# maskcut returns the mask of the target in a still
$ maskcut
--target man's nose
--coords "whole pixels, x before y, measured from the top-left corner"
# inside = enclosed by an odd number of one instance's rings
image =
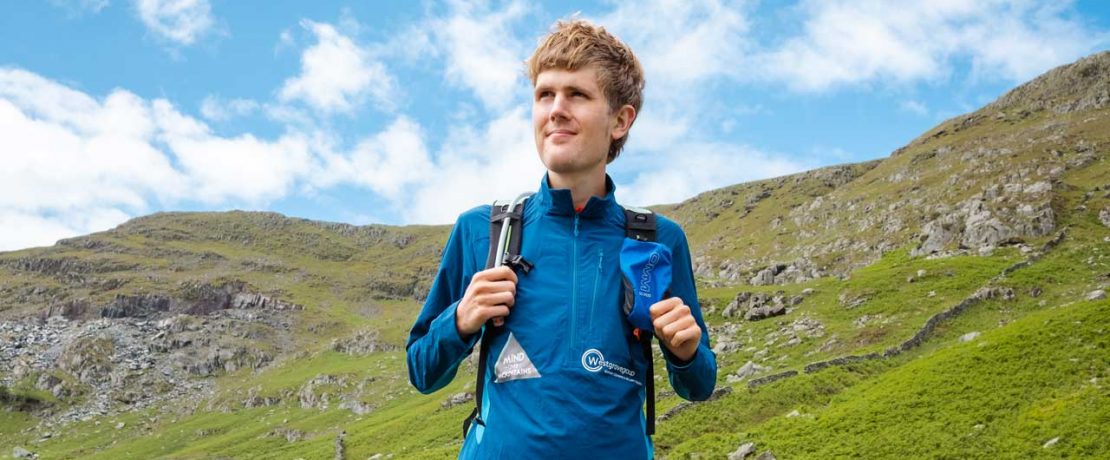
[[[551,120],[560,120],[569,118],[569,114],[567,105],[568,101],[564,95],[556,94],[552,102],[550,109],[549,116]]]

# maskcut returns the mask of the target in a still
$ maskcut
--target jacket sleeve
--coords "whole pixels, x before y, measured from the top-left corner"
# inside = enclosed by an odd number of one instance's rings
[[[455,311],[473,274],[465,268],[472,266],[472,248],[467,247],[470,243],[464,223],[464,217],[460,217],[453,229],[444,249],[439,269],[422,309],[411,330],[406,346],[409,377],[413,386],[422,393],[429,394],[442,388],[452,381],[462,360],[470,354],[478,339],[479,333],[465,338],[460,336],[455,324]]]
[[[693,401],[702,401],[709,398],[715,387],[717,375],[717,364],[715,354],[711,349],[708,330],[703,318],[696,291],[689,250],[686,238],[682,231],[676,224],[673,228],[677,229],[676,242],[672,248],[673,271],[671,289],[672,294],[683,299],[684,303],[690,307],[696,322],[702,331],[700,343],[690,362],[683,362],[665,347],[661,346],[666,363],[670,383],[678,395],[685,399]]]

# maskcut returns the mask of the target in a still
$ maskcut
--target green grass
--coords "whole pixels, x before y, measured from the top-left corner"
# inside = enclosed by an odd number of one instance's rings
[[[812,374],[805,374],[752,390],[738,384],[731,395],[711,403],[696,406],[660,425],[659,454],[668,458],[717,457],[731,452],[744,442],[755,441],[762,450],[769,447],[781,458],[888,457],[931,458],[1028,458],[1032,456],[1091,457],[1106,451],[1109,400],[1104,381],[1110,365],[1106,331],[1110,328],[1110,301],[1079,302],[1086,293],[1106,283],[1110,267],[1110,249],[1105,228],[1087,213],[1076,214],[1065,243],[1035,263],[992,283],[1016,291],[1014,300],[996,299],[977,303],[960,316],[941,323],[923,346],[895,358],[831,368]],[[888,263],[880,262],[870,274],[880,275],[903,264],[894,256]],[[984,334],[970,343],[959,343],[958,337],[974,330]],[[1062,438],[1051,451],[1040,447],[1056,435]],[[929,261],[938,263],[963,261],[948,258]],[[786,418],[796,408],[803,416]],[[1030,293],[1035,286],[1042,291],[1034,298]]]
[[[705,317],[715,328],[733,322],[741,350],[719,355],[719,386],[728,385],[726,376],[751,359],[778,372],[836,357],[881,352],[908,340],[932,315],[952,307],[984,285],[1013,289],[1016,298],[985,300],[938,326],[922,346],[892,358],[834,367],[751,389],[743,382],[732,384],[732,393],[714,402],[694,405],[658,426],[657,453],[666,458],[720,458],[750,440],[784,458],[878,457],[959,458],[1091,457],[1106,453],[1110,417],[1106,391],[1108,303],[1081,301],[1087,292],[1110,284],[1110,244],[1097,212],[1110,207],[1110,164],[1105,153],[1110,125],[1106,112],[1058,115],[1042,111],[1022,115],[1018,106],[999,119],[986,111],[945,121],[890,158],[723,188],[678,205],[655,207],[685,225],[695,256],[708,256],[710,265],[726,260],[756,268],[805,256],[831,273],[847,273],[789,286],[736,286],[711,277],[698,292],[717,308]],[[55,429],[53,438],[39,442],[38,420],[22,412],[0,411],[0,456],[21,444],[47,458],[333,458],[336,435],[343,429],[349,459],[392,453],[397,458],[455,458],[460,446],[460,424],[471,406],[441,408],[444,399],[471,386],[474,375],[465,368],[447,388],[426,397],[408,386],[403,350],[353,357],[328,350],[330,342],[362,330],[377,330],[385,343],[401,346],[421,305],[416,298],[434,272],[447,227],[355,227],[290,219],[271,213],[166,213],[134,220],[115,230],[83,237],[93,248],[76,243],[0,254],[0,316],[26,316],[57,300],[83,298],[100,307],[117,295],[182,292],[191,283],[245,282],[249,290],[305,306],[288,334],[260,327],[257,340],[232,342],[276,354],[289,350],[261,372],[245,369],[216,378],[217,393],[194,408],[172,400],[165,407],[92,419]],[[1048,180],[1042,169],[1066,166],[1051,196],[1058,228],[1069,228],[1065,243],[1034,264],[998,279],[1003,269],[1027,257],[1012,247],[986,256],[909,258],[921,224],[937,216],[936,202],[954,206],[990,185],[1027,179]],[[737,291],[796,294],[809,287],[815,291],[787,316],[754,322],[720,316]],[[22,258],[72,258],[94,269],[80,277],[17,271],[10,264]],[[340,383],[317,386],[314,396],[328,400],[327,409],[301,408],[298,393],[316,376],[334,376]],[[786,346],[792,323],[803,316],[822,323],[824,335]],[[11,392],[61,407],[76,401],[57,401],[27,378]],[[343,394],[375,407],[362,416],[337,407]],[[1081,156],[1076,139],[1095,145],[1095,160],[1084,167],[1067,166]],[[245,408],[242,403],[250,394],[281,400],[273,407]],[[989,159],[963,156],[983,146],[1012,151]],[[901,230],[884,231],[878,216],[902,219]],[[682,402],[671,395],[659,400],[660,413]],[[81,281],[122,280],[114,290]],[[983,334],[968,344],[957,339],[972,330]],[[856,307],[847,307],[840,297],[867,299]],[[745,202],[764,191],[770,194],[748,209]],[[915,180],[890,180],[898,173],[917,174]],[[46,287],[48,294],[24,295],[32,287]],[[1050,236],[1025,241],[1036,249]],[[1055,436],[1061,439],[1050,449],[1040,447]],[[1007,164],[1005,168],[986,167],[991,160]]]

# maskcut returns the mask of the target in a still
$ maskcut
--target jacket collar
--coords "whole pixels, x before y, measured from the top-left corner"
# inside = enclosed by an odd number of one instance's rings
[[[572,216],[576,213],[570,189],[554,189],[550,187],[547,174],[545,174],[541,182],[539,191],[536,196],[540,205],[546,213],[567,216]],[[606,173],[605,180],[606,193],[604,197],[591,196],[583,210],[578,215],[582,218],[592,219],[605,216],[613,212],[618,206],[614,195],[615,185],[610,176]]]

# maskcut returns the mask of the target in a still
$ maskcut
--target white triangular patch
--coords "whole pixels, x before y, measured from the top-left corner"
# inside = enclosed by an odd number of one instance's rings
[[[496,383],[501,383],[514,380],[522,379],[539,378],[540,374],[511,331],[508,339],[497,360],[495,367]]]

